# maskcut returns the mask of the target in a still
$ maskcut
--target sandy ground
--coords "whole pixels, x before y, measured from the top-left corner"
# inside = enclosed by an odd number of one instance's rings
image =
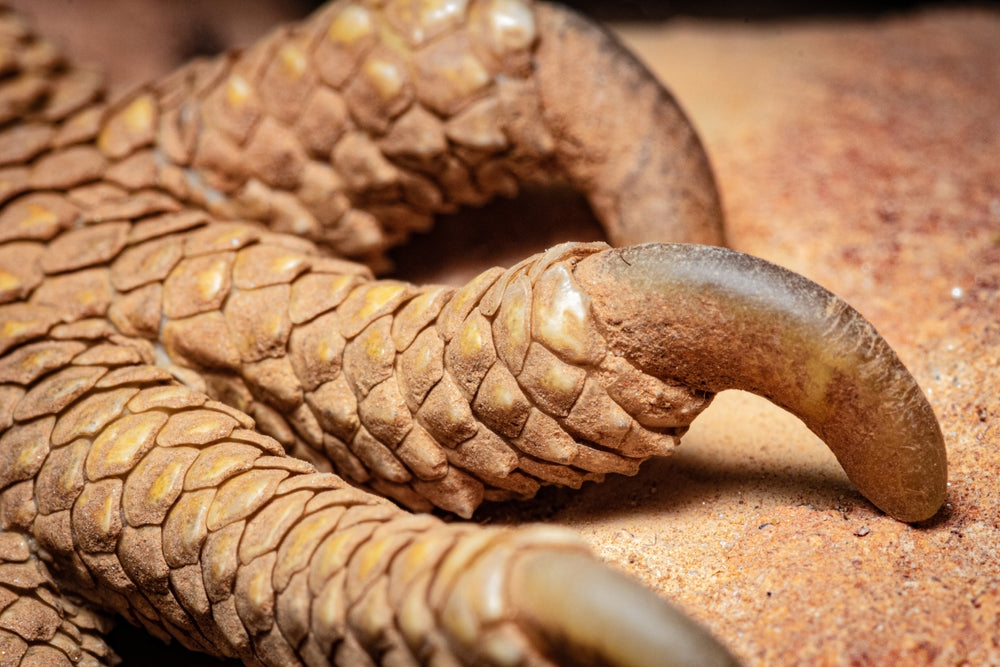
[[[996,372],[1000,350],[1000,12],[983,9],[940,9],[878,18],[756,22],[681,20],[652,25],[615,25],[615,30],[673,90],[697,125],[712,159],[724,199],[731,245],[799,271],[847,299],[882,331],[924,388],[941,421],[950,456],[949,502],[939,516],[921,526],[902,525],[880,514],[853,490],[833,457],[796,419],[749,394],[723,394],[693,427],[678,455],[647,464],[635,478],[617,478],[573,492],[547,492],[533,505],[484,513],[485,521],[542,520],[575,527],[602,556],[676,602],[714,631],[749,665],[802,664],[1000,665],[1000,426],[1000,376]],[[35,14],[81,58],[106,62],[117,85],[162,73],[193,46],[244,42],[296,8],[234,11],[235,2],[203,3],[181,16],[170,2],[141,11],[108,1],[18,0],[12,4]],[[513,254],[521,255],[559,239],[599,235],[578,199],[531,197],[491,208],[493,219],[521,218],[523,231],[488,239],[455,218],[396,258],[406,276],[440,276],[448,253],[433,248],[442,239],[466,249],[462,264],[445,276],[451,279]],[[176,664],[181,654],[155,648],[133,632],[115,636],[127,663]],[[564,214],[559,225],[535,233],[556,209]],[[219,663],[187,658],[187,665]],[[500,246],[492,255],[477,248]]]

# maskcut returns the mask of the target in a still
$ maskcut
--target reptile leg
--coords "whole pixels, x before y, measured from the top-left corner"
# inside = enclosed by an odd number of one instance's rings
[[[48,651],[65,662],[87,649],[90,662],[109,657],[102,644],[85,643],[71,622],[88,616],[63,608],[47,571],[51,569],[63,590],[193,649],[239,658],[249,665],[335,664],[550,664],[552,659],[570,659],[575,664],[640,665],[651,656],[695,657],[701,664],[727,664],[731,659],[710,637],[644,589],[595,561],[572,533],[541,527],[514,530],[445,523],[429,515],[413,515],[284,453],[279,443],[254,431],[250,417],[177,383],[162,368],[142,364],[149,347],[86,339],[79,328],[63,339],[61,352],[73,355],[73,365],[46,375],[45,352],[7,360],[4,372],[16,371],[23,391],[11,407],[12,422],[0,440],[3,471],[0,511],[5,531],[0,538],[0,587],[6,607],[0,614],[0,638],[22,666]],[[595,590],[581,589],[573,579],[550,577],[554,571],[593,578]],[[602,632],[580,631],[601,618]],[[636,612],[649,617],[633,624]]]
[[[140,330],[142,318],[161,324],[163,348],[176,364],[199,373],[208,391],[255,415],[259,426],[304,459],[324,454],[338,473],[420,511],[436,506],[468,518],[483,500],[532,496],[543,483],[574,487],[610,472],[633,474],[649,456],[669,454],[714,392],[733,387],[756,392],[791,410],[828,443],[860,490],[883,510],[904,521],[925,520],[943,503],[946,484],[944,444],[934,416],[918,386],[881,337],[852,308],[807,280],[745,255],[701,246],[648,246],[617,252],[602,244],[564,244],[507,269],[490,269],[459,289],[370,280],[359,267],[289,250],[248,226],[227,225],[188,233],[185,244],[195,256],[179,261],[163,282],[147,284],[138,301],[127,296],[112,304],[111,317],[121,331]],[[222,285],[223,292],[201,300],[203,284]],[[162,239],[132,249],[142,258]],[[220,243],[241,249],[207,251]]]
[[[260,220],[274,229],[317,241],[338,254],[378,264],[380,253],[416,230],[427,230],[434,214],[516,193],[521,184],[567,180],[587,196],[613,242],[630,243],[659,240],[722,244],[721,210],[707,158],[691,126],[667,91],[611,36],[564,8],[515,0],[481,0],[477,2],[385,3],[335,1],[298,26],[281,29],[245,51],[185,67],[155,86],[144,87],[112,105],[96,143],[108,158],[128,163],[113,174],[134,189],[141,174],[182,201],[206,208],[220,219]]]

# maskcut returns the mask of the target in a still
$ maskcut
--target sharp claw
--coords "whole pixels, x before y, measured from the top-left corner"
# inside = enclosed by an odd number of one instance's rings
[[[511,531],[484,533],[459,548],[436,573],[430,603],[438,605],[441,627],[457,657],[469,664],[510,665],[555,665],[633,667],[694,665],[711,667],[737,664],[732,655],[706,630],[640,584],[596,559],[573,533],[562,529],[538,525]]]
[[[930,405],[909,372],[873,326],[845,302],[806,278],[754,257],[721,248],[678,245],[648,245],[593,254],[576,265],[575,277],[592,299],[592,311],[613,353],[622,355],[648,374],[710,392],[733,388],[756,392],[796,415],[832,449],[854,485],[881,510],[900,520],[913,522],[931,518],[943,504],[947,485],[946,454],[941,431]]]
[[[651,665],[675,666],[690,665],[708,666],[737,665],[735,658],[708,632],[675,608],[626,576],[604,565],[585,553],[536,550],[521,556],[513,565],[510,578],[509,597],[513,609],[545,652],[563,664],[647,667]]]
[[[554,4],[538,3],[535,10],[540,40],[533,58],[543,118],[555,139],[557,159],[571,181],[586,195],[614,244],[623,245],[662,240],[721,245],[725,243],[722,208],[707,155],[685,114],[667,90],[611,33],[567,9]],[[629,112],[623,112],[622,100],[628,100]]]

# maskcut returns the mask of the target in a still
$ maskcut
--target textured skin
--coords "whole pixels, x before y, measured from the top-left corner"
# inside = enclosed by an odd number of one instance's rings
[[[343,481],[365,485],[413,509],[442,508],[467,517],[485,499],[532,496],[542,483],[576,486],[609,472],[634,472],[642,458],[668,451],[708,398],[665,386],[662,412],[647,429],[609,397],[621,365],[602,361],[602,341],[581,317],[569,268],[598,247],[563,246],[506,271],[490,270],[460,290],[372,280],[371,268],[335,257],[359,257],[378,267],[382,250],[429,224],[434,213],[515,193],[518,182],[613,180],[597,160],[564,155],[575,130],[565,119],[544,123],[533,56],[543,61],[537,22],[558,28],[562,14],[500,0],[475,3],[332,4],[298,29],[283,29],[243,53],[189,66],[158,84],[106,101],[97,74],[71,65],[12,13],[0,14],[0,397],[0,636],[3,664],[110,664],[116,659],[101,639],[108,611],[191,648],[256,664],[546,662],[547,647],[499,592],[523,553],[584,552],[577,539],[560,531],[487,529],[412,515]],[[704,203],[709,223],[690,222],[694,240],[718,240],[718,204],[704,157],[684,119],[646,72],[627,62],[638,74],[629,86],[654,91],[652,105],[667,108],[678,127],[678,155],[688,154],[704,182],[678,181]],[[620,391],[661,386],[653,377],[635,375]],[[614,236],[616,200],[596,198]]]
[[[695,382],[665,383],[622,354],[615,314],[594,318],[589,295],[618,287],[614,279],[583,289],[576,269],[594,258],[622,258],[602,244],[564,244],[507,269],[491,269],[459,289],[373,279],[384,249],[429,224],[434,213],[515,193],[519,184],[567,179],[586,193],[613,240],[648,240],[658,219],[674,220],[683,240],[720,241],[718,199],[698,140],[666,93],[603,33],[561,10],[509,1],[333,3],[298,28],[283,29],[242,53],[193,64],[162,81],[108,102],[92,72],[68,66],[12,14],[0,14],[0,313],[0,628],[10,664],[109,663],[115,659],[100,638],[108,611],[193,649],[259,664],[543,664],[560,660],[644,665],[650,656],[618,626],[606,637],[582,629],[570,591],[541,592],[532,584],[573,563],[585,580],[594,566],[575,536],[545,528],[506,530],[450,523],[400,510],[442,509],[467,518],[483,500],[531,497],[544,483],[575,487],[610,472],[633,473],[644,459],[669,453],[712,396]],[[639,119],[612,113],[618,99],[599,90],[605,80],[635,101]],[[725,653],[699,644],[700,662],[727,661]],[[611,606],[625,584],[603,573]],[[595,116],[579,113],[580,100],[593,101]]]

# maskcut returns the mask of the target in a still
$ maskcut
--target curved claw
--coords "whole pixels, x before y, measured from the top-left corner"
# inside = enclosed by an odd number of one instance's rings
[[[842,300],[804,277],[748,255],[720,248],[678,245],[648,245],[593,254],[576,265],[575,276],[592,299],[592,312],[612,349],[649,374],[710,392],[736,388],[759,394],[796,415],[832,449],[854,485],[876,506],[897,519],[910,522],[931,518],[943,504],[946,493],[946,453],[940,428],[931,407],[913,378],[874,327]]]
[[[557,158],[572,183],[586,195],[613,244],[621,246],[654,241],[667,241],[724,245],[722,208],[709,162],[695,130],[673,97],[642,64],[606,30],[566,8],[540,2],[535,8],[539,39],[534,61],[543,118],[555,139]]]
[[[624,575],[606,566],[584,553],[534,550],[519,558],[513,565],[510,577],[509,600],[520,619],[541,636],[535,640],[562,664],[587,665],[611,665],[626,667],[699,665],[708,667],[738,664],[732,655],[705,630],[672,606]]]

